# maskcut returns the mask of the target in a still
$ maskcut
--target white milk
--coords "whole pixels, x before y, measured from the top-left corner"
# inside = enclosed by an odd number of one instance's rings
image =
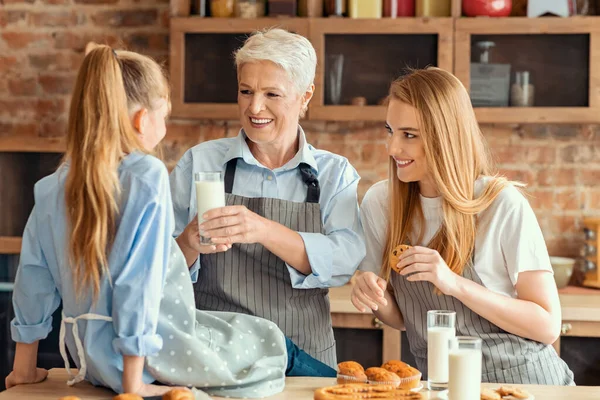
[[[446,327],[430,327],[427,331],[428,336],[427,340],[428,346],[428,381],[432,383],[439,383],[446,384],[449,378],[448,371],[449,340],[455,337],[455,329]]]
[[[469,349],[452,349],[449,353],[449,372],[448,395],[448,400],[480,400],[482,356],[481,350]]]
[[[215,208],[224,207],[225,205],[225,198],[224,181],[195,181],[196,188],[198,223],[200,224],[204,221],[202,215],[207,211]]]

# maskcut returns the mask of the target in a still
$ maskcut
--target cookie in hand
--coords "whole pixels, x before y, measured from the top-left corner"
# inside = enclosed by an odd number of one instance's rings
[[[404,251],[408,250],[412,246],[402,244],[397,246],[391,251],[389,259],[389,265],[391,269],[400,274],[400,270],[397,266],[400,256]]]

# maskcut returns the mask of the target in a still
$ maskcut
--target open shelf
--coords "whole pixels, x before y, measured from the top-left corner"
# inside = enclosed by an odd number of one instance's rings
[[[544,18],[513,18],[479,19],[473,17],[456,20],[455,49],[455,74],[471,93],[478,121],[482,123],[589,123],[600,122],[600,30],[600,17]],[[533,107],[510,107],[508,102],[516,71],[528,71],[534,88]],[[479,63],[478,42],[492,42],[496,45],[490,49],[489,65]],[[473,71],[483,71],[477,82],[484,82],[484,86],[478,85],[477,95],[472,90],[471,80]],[[493,85],[485,86],[485,74],[489,72],[494,75]],[[485,90],[494,92],[493,100],[481,95]],[[493,102],[495,106],[479,107],[487,101]],[[504,74],[507,69],[511,72]]]
[[[170,45],[170,70],[172,89],[172,113],[173,117],[189,118],[238,119],[239,113],[237,103],[237,77],[234,64],[233,51],[242,46],[247,36],[254,31],[271,27],[280,27],[308,37],[308,20],[299,18],[279,19],[275,18],[239,19],[185,17],[183,18],[171,18]]]
[[[0,170],[2,170],[2,178],[0,182],[0,238],[10,238],[0,242],[0,247],[17,252],[21,244],[17,245],[16,237],[22,236],[23,231],[34,204],[33,187],[39,179],[54,172],[62,158],[62,154],[58,153],[20,152],[5,152],[0,154]]]

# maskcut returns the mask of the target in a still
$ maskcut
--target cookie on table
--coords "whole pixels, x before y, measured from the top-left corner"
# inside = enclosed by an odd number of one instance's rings
[[[362,365],[357,362],[353,361],[346,361],[338,364],[337,379],[338,384],[365,383],[367,382],[367,376],[365,375],[365,371]]]
[[[530,395],[527,391],[522,389],[510,386],[501,386],[500,388],[496,389],[496,391],[499,395],[503,397],[506,396],[511,396],[518,399],[527,399],[531,396]]]
[[[143,400],[143,397],[140,396],[136,394],[130,393],[123,393],[125,394],[120,394],[116,396],[113,397],[113,400]]]
[[[174,389],[162,395],[162,400],[195,400],[195,396],[194,395],[191,391],[184,389]]]
[[[400,270],[397,266],[400,256],[404,251],[408,250],[412,246],[402,244],[397,246],[390,252],[389,261],[389,265],[391,269],[400,274]]]
[[[367,399],[390,400],[420,400],[424,398],[421,394],[402,389],[389,385],[352,384],[339,385],[317,389],[314,395],[314,400],[344,400],[348,399],[357,400]]]
[[[75,396],[66,396],[59,398],[59,400],[82,400],[79,397]]]
[[[491,389],[483,389],[482,387],[480,395],[480,400],[502,400],[500,394],[495,391]]]

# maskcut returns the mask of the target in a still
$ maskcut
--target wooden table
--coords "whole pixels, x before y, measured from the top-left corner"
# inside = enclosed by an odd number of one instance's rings
[[[567,287],[558,291],[562,308],[562,336],[595,337],[600,337],[600,290],[576,287]],[[400,359],[401,353],[400,332],[381,323],[371,312],[361,313],[355,309],[350,300],[350,296],[352,289],[351,285],[330,289],[330,301],[333,326],[337,328],[376,329],[383,329],[383,345],[382,354],[383,361],[394,359]],[[560,339],[554,345],[560,355]]]
[[[56,400],[60,397],[70,395],[79,397],[83,400],[111,400],[115,393],[106,389],[94,387],[85,381],[71,388],[66,385],[67,375],[65,369],[52,369],[47,380],[39,384],[18,386],[0,393],[0,400]],[[535,396],[535,400],[562,400],[566,399],[579,400],[600,400],[600,387],[567,387],[524,385],[523,387]],[[335,380],[331,378],[287,378],[285,391],[279,394],[268,398],[270,400],[312,400],[314,391],[318,388],[335,384]],[[434,395],[424,392],[423,399],[435,399]],[[485,387],[497,388],[499,384],[484,384]]]

